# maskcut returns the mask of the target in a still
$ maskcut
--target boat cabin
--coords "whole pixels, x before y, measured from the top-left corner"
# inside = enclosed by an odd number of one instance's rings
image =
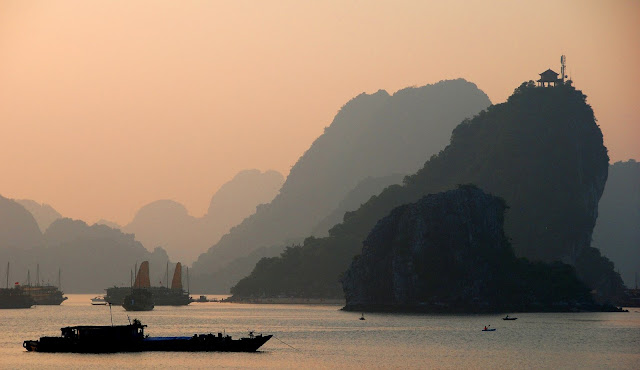
[[[134,323],[129,325],[107,326],[74,326],[61,328],[62,338],[77,340],[102,340],[125,341],[144,339],[144,328],[147,325],[142,325],[138,320],[134,320]]]

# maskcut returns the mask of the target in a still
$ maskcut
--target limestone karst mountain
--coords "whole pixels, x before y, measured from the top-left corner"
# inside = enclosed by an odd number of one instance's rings
[[[30,278],[35,279],[36,266],[40,264],[40,276],[43,283],[58,284],[58,269],[62,270],[62,284],[65,292],[86,293],[102,292],[104,288],[116,284],[129,285],[129,271],[137,261],[150,260],[158,268],[157,275],[161,278],[164,274],[164,267],[169,259],[166,252],[159,248],[150,253],[140,243],[135,241],[133,235],[127,235],[117,230],[101,225],[89,226],[82,221],[60,218],[53,222],[43,234],[31,213],[15,201],[0,197],[0,261],[11,264],[11,281],[26,283],[29,268],[32,274]]]
[[[629,160],[625,162],[620,161],[610,165],[608,180],[598,206],[598,218],[594,229],[592,245],[613,261],[616,268],[620,273],[627,287],[635,289],[637,273],[640,286],[640,162]]]
[[[27,199],[16,199],[15,201],[20,204],[31,213],[36,220],[41,231],[44,233],[51,223],[63,216],[54,209],[54,208],[47,204],[41,204],[35,201]]]
[[[221,186],[211,199],[207,214],[202,217],[192,217],[181,203],[170,200],[159,200],[146,205],[137,212],[132,222],[122,228],[123,232],[135,234],[137,240],[150,250],[158,246],[164,248],[174,260],[189,264],[214,243],[233,226],[238,224],[245,218],[255,212],[258,205],[271,201],[280,189],[284,180],[283,176],[279,173],[271,170],[263,172],[254,169],[242,171],[235,175],[233,179]]]
[[[19,203],[13,200],[0,196],[0,249],[27,249],[43,245],[42,234],[34,216]]]
[[[509,207],[505,221],[505,230],[517,255],[548,262],[560,261],[574,265],[581,279],[605,299],[619,295],[622,284],[610,261],[600,256],[598,250],[590,247],[591,237],[598,212],[598,203],[607,180],[608,154],[591,108],[586,102],[586,96],[569,85],[541,89],[530,82],[521,85],[505,103],[494,105],[471,119],[465,120],[453,130],[450,146],[427,161],[416,174],[405,178],[404,186],[391,186],[356,210],[346,214],[343,222],[332,228],[328,238],[308,238],[301,247],[287,249],[280,257],[261,260],[249,277],[240,281],[232,290],[234,295],[279,294],[309,297],[339,297],[343,295],[337,279],[346,269],[354,256],[360,252],[361,244],[376,222],[397,206],[415,201],[426,195],[451,189],[460,184],[474,184],[485,191],[503,198]]]
[[[364,241],[361,254],[355,258],[341,280],[346,298],[346,310],[371,311],[458,312],[563,311],[586,309],[594,306],[587,286],[579,280],[571,266],[557,262],[549,265],[517,259],[504,232],[504,214],[507,208],[503,199],[485,193],[475,186],[463,185],[457,189],[425,196],[416,202],[397,207],[377,223]]]
[[[333,211],[338,208],[340,201],[365,178],[387,176],[398,173],[414,173],[431,156],[444,148],[452,130],[460,121],[475,114],[490,104],[488,97],[472,83],[459,79],[440,82],[432,85],[407,88],[390,95],[385,91],[357,96],[342,107],[332,122],[295,164],[280,192],[272,202],[258,208],[257,212],[232,229],[194,263],[194,273],[201,275],[202,289],[211,289],[212,280],[204,275],[214,273],[237,258],[243,257],[259,248],[283,244],[286,239],[299,239],[311,234],[314,228]]]

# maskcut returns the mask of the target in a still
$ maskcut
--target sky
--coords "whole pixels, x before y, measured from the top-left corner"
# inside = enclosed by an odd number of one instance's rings
[[[340,107],[356,95],[384,89],[391,93],[403,88],[462,77],[478,85],[494,103],[504,102],[517,86],[550,67],[559,73],[561,54],[566,55],[569,74],[593,108],[612,161],[640,157],[640,0],[436,1],[177,1],[149,0],[55,1],[1,0],[0,5],[0,194],[8,198],[31,199],[53,206],[62,215],[92,223],[102,218],[126,225],[141,206],[159,199],[172,199],[185,205],[193,216],[203,216],[215,191],[242,169],[277,170],[286,176],[295,162],[330,123]]]

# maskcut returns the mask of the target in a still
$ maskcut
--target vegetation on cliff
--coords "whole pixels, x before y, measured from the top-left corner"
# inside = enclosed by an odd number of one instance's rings
[[[561,311],[581,309],[591,309],[594,305],[586,285],[579,280],[571,266],[558,262],[551,264],[530,262],[524,258],[518,259],[504,233],[503,225],[506,206],[504,200],[486,193],[474,186],[466,185],[454,190],[426,196],[414,203],[397,207],[387,216],[379,221],[364,241],[361,255],[356,257],[342,279],[347,310],[479,312],[514,311]]]

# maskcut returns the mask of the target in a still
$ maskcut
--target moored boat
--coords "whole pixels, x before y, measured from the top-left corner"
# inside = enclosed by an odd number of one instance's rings
[[[155,306],[152,293],[148,290],[144,288],[132,288],[130,294],[124,297],[123,306],[127,311],[151,311]]]
[[[35,303],[32,297],[25,293],[23,289],[18,285],[14,288],[0,288],[0,309],[1,309],[31,308]]]
[[[145,288],[151,292],[155,306],[177,306],[188,305],[194,301],[190,296],[188,291],[184,291],[182,284],[182,270],[181,265],[178,261],[176,265],[171,286],[171,288],[163,286],[159,287],[155,286],[145,286]],[[105,298],[108,303],[115,305],[123,305],[126,296],[131,293],[131,287],[117,287],[106,288],[106,294]],[[136,281],[138,280],[139,272],[136,276]],[[168,266],[167,268],[167,280],[168,278]],[[136,283],[132,286],[136,287]]]
[[[130,325],[104,326],[76,326],[60,328],[62,335],[58,337],[42,337],[38,340],[27,340],[23,342],[23,346],[27,351],[44,352],[108,353],[121,352],[162,351],[179,351],[194,352],[205,351],[212,352],[216,351],[229,352],[255,352],[273,336],[271,335],[254,334],[249,331],[249,336],[233,340],[231,336],[220,333],[215,334],[195,334],[191,336],[157,337],[150,337],[144,334],[145,325],[135,318]]]
[[[153,295],[149,289],[150,288],[149,271],[149,265],[148,261],[144,261],[140,266],[135,282],[128,295],[124,297],[122,305],[128,311],[149,311],[154,309],[154,300]]]
[[[63,292],[57,287],[52,285],[34,286],[28,286],[23,287],[26,294],[30,295],[33,299],[36,305],[59,305],[67,299],[67,297],[63,296]]]
[[[107,305],[107,301],[105,300],[103,296],[97,296],[91,299],[91,304],[94,305]]]
[[[6,278],[6,288],[0,288],[0,309],[5,309],[28,308],[32,307],[35,303],[32,297],[25,292],[22,288],[18,282],[16,282],[14,288],[9,288],[9,275],[10,265],[11,264],[7,263]]]

